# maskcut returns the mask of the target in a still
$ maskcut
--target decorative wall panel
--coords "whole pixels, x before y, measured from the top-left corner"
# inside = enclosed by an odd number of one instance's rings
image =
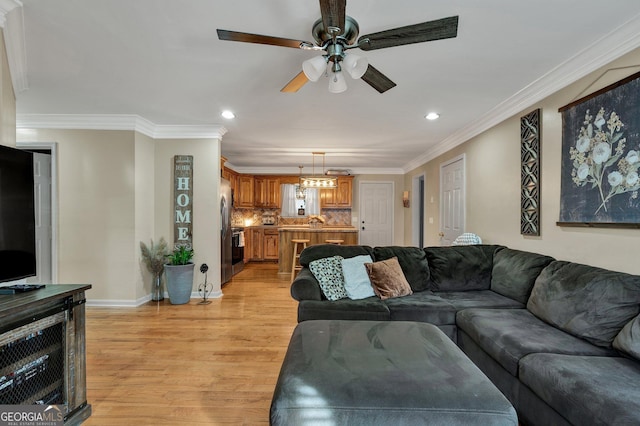
[[[540,177],[541,169],[540,165],[541,149],[541,132],[540,109],[539,108],[527,115],[521,117],[521,234],[525,235],[540,236]]]

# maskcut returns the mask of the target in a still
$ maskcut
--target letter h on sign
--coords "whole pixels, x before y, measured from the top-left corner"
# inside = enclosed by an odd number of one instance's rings
[[[193,156],[179,155],[175,155],[174,161],[174,247],[185,246],[192,249],[192,244],[193,196]]]

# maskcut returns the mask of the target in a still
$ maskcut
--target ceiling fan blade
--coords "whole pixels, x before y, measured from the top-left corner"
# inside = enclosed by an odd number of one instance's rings
[[[325,29],[329,34],[329,27],[335,27],[341,30],[337,35],[341,35],[345,29],[345,18],[346,0],[320,0],[320,6],[323,24]]]
[[[240,32],[218,29],[217,30],[218,36],[220,40],[253,43],[270,45],[295,48],[301,48],[302,46],[313,45],[312,43],[303,41],[277,37]]]
[[[302,71],[294,77],[290,82],[281,89],[281,92],[290,93],[295,93],[301,88],[309,81],[305,74]]]
[[[363,80],[380,93],[383,93],[392,88],[396,86],[396,84],[378,70],[369,64],[366,73],[360,78]]]
[[[361,36],[358,40],[359,48],[365,51],[403,45],[457,37],[458,16],[454,16],[446,18],[388,30]],[[366,39],[370,40],[367,43]]]

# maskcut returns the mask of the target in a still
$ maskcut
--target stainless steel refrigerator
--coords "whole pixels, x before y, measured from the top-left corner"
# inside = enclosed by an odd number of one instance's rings
[[[232,276],[232,240],[231,217],[232,198],[230,182],[225,179],[221,179],[220,198],[221,230],[220,229],[221,247],[221,284],[228,282]]]

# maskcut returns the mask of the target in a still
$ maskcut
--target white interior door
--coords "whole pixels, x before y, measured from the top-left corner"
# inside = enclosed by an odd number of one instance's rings
[[[359,186],[360,205],[359,242],[362,245],[367,245],[372,247],[393,245],[393,182],[361,182]]]
[[[35,213],[36,257],[37,276],[26,279],[28,283],[52,283],[52,242],[51,187],[51,155],[38,153],[34,153],[34,179]]]
[[[451,245],[455,238],[464,232],[465,220],[465,167],[464,156],[441,166],[441,220],[440,243],[444,246]]]

